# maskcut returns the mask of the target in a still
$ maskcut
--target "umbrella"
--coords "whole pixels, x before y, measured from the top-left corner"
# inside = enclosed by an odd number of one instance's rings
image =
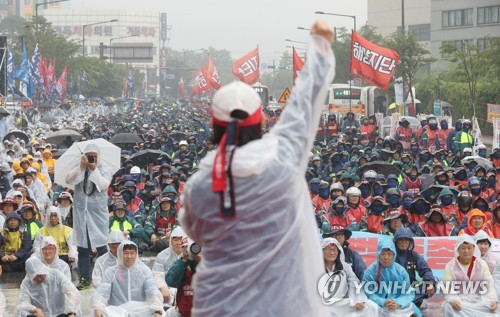
[[[478,156],[470,156],[463,158],[461,161],[462,165],[464,165],[469,163],[472,161],[473,161],[477,162],[480,166],[484,167],[487,171],[491,169],[494,169],[492,162],[482,157]]]
[[[19,130],[14,130],[10,132],[3,138],[3,141],[8,140],[10,140],[10,137],[13,135],[17,138],[24,140],[26,144],[29,144],[30,140],[28,135],[23,132]]]
[[[61,157],[68,149],[61,149],[59,150],[55,153],[53,154],[53,158],[57,159]]]
[[[441,103],[442,108],[451,108],[452,106],[449,102],[443,101]]]
[[[441,192],[444,188],[449,188],[455,197],[459,196],[458,195],[458,190],[452,187],[440,185],[433,185],[420,193],[420,195],[424,197],[427,201],[431,202],[435,202]]]
[[[169,134],[168,133],[168,138],[169,137],[175,140],[180,141],[186,139],[186,137],[185,133],[181,132],[173,132]]]
[[[65,187],[72,189],[75,187],[66,183],[66,176],[70,171],[79,166],[83,152],[88,144],[96,144],[100,151],[99,159],[101,165],[105,166],[106,168],[112,175],[120,169],[120,157],[121,149],[115,145],[101,138],[75,143],[68,149],[64,153],[55,163],[55,171],[54,182]]]
[[[59,144],[63,143],[66,138],[69,137],[74,141],[80,140],[82,137],[82,135],[76,131],[75,131],[71,129],[65,129],[47,134],[47,138],[46,142],[49,143]]]
[[[66,110],[66,111],[71,109],[71,105],[68,103],[63,103],[58,107],[65,110]]]
[[[143,142],[143,140],[139,135],[132,133],[121,133],[114,135],[110,140],[111,143],[116,144],[133,144]]]
[[[395,109],[397,105],[395,104],[397,103],[393,103],[389,105],[388,109]]]
[[[145,150],[139,151],[130,156],[128,160],[133,162],[137,165],[151,162],[156,160],[161,157],[166,157],[169,162],[170,158],[168,154],[160,150],[147,149]]]
[[[4,107],[0,107],[0,115],[4,116],[8,116],[10,115],[9,111],[7,111]]]
[[[391,174],[399,175],[400,174],[400,170],[395,166],[387,162],[383,161],[376,161],[364,164],[359,168],[357,172],[356,172],[358,176],[362,177],[363,173],[368,170],[373,170],[379,174],[383,174],[386,177]]]

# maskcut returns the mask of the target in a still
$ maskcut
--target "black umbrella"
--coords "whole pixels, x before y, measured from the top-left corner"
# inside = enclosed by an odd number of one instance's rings
[[[23,132],[19,130],[14,130],[5,135],[3,141],[8,140],[10,140],[10,137],[13,135],[17,138],[21,139],[25,141],[25,144],[29,144],[30,140],[28,135]]]
[[[395,166],[387,162],[383,161],[376,161],[368,163],[367,163],[363,165],[357,170],[356,174],[361,177],[362,177],[363,173],[368,170],[373,170],[379,174],[382,174],[386,177],[391,174],[398,175],[400,174],[400,170]]]
[[[59,144],[63,143],[66,139],[68,137],[70,137],[72,141],[74,141],[81,140],[82,136],[80,133],[72,129],[65,129],[47,134],[47,137],[46,142],[49,143]]]
[[[444,188],[449,188],[454,196],[457,197],[459,192],[458,191],[458,190],[452,187],[440,185],[433,185],[428,188],[420,193],[420,195],[424,197],[427,201],[431,202],[435,202],[441,192]]]
[[[148,164],[150,162],[157,161],[157,159],[161,157],[166,159],[166,160],[170,162],[170,158],[168,154],[160,150],[146,149],[147,150],[142,150],[135,153],[131,156],[130,156],[128,160],[133,162],[137,165],[141,164],[142,165]]]
[[[143,140],[139,135],[132,133],[120,133],[113,136],[110,140],[110,142],[114,144],[133,144],[143,142]]]
[[[185,133],[181,132],[173,132],[169,134],[168,133],[168,138],[169,137],[175,140],[180,141],[186,139],[186,137]]]
[[[71,105],[68,103],[63,103],[58,107],[64,110],[66,110],[66,111],[71,109]]]

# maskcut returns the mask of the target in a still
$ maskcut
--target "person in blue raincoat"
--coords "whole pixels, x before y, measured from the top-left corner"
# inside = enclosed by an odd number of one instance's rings
[[[393,240],[396,246],[397,253],[395,261],[406,269],[409,275],[411,283],[415,284],[416,280],[416,272],[425,283],[418,282],[418,288],[421,290],[415,296],[413,301],[417,307],[420,307],[424,299],[432,297],[435,291],[435,285],[437,280],[429,266],[423,257],[413,250],[414,246],[414,241],[411,230],[408,228],[401,228],[396,231]]]
[[[321,248],[317,235],[317,224],[313,215],[311,201],[304,178],[308,162],[308,154],[313,145],[328,87],[334,76],[335,62],[331,47],[334,32],[323,22],[318,22],[311,28],[312,38],[307,61],[297,80],[287,105],[278,122],[267,135],[262,136],[262,102],[256,92],[249,86],[241,82],[234,82],[218,90],[213,99],[211,110],[214,129],[214,140],[218,145],[217,151],[208,154],[200,163],[200,169],[187,181],[183,195],[184,210],[180,215],[180,222],[187,235],[202,246],[204,255],[194,276],[194,301],[191,316],[197,317],[254,316],[321,317],[330,314],[317,293],[317,278],[324,270]]]
[[[378,246],[376,256],[376,261],[368,267],[363,276],[363,282],[366,282],[365,287],[365,292],[368,298],[376,303],[384,313],[393,317],[408,317],[414,314],[421,316],[420,310],[412,303],[415,296],[414,291],[408,291],[411,287],[410,278],[405,268],[395,261],[397,254],[395,245],[389,238],[379,238]],[[385,287],[389,284],[389,293]],[[373,290],[373,283],[375,283],[375,290]],[[384,282],[384,286],[380,285]]]

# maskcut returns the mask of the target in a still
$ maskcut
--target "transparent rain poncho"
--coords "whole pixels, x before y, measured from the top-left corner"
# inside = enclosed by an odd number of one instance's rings
[[[31,257],[37,257],[46,265],[50,268],[60,271],[71,281],[71,273],[69,265],[58,257],[58,247],[55,239],[51,236],[42,237],[42,238],[37,248]],[[54,258],[50,264],[44,258],[42,249],[50,245],[54,245],[56,248],[56,253]]]
[[[490,247],[484,256],[480,257],[487,262],[489,268],[495,283],[495,287],[497,295],[500,300],[500,259],[498,255],[493,253],[491,247],[493,244],[493,240],[484,230],[479,230],[475,236],[475,241],[483,240],[487,239],[490,243]]]
[[[94,268],[92,272],[92,285],[97,288],[101,281],[103,275],[106,270],[111,267],[117,265],[117,257],[109,251],[107,253],[99,257],[94,264]],[[120,243],[126,240],[124,238],[123,232],[117,230],[110,230],[108,238],[108,244],[116,243]]]

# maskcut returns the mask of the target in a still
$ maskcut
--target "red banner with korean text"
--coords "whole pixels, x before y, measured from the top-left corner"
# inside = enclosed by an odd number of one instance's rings
[[[293,81],[295,84],[295,81],[298,76],[304,65],[304,60],[298,55],[296,50],[294,46],[293,48]]]
[[[220,89],[221,85],[220,78],[217,70],[209,54],[208,59],[208,66],[206,70],[203,66],[202,71],[204,76],[210,86],[216,90]]]
[[[259,73],[260,64],[259,59],[259,52],[257,48],[248,53],[239,59],[233,64],[232,71],[234,75],[242,81],[250,85],[255,84],[259,79],[260,74]]]
[[[195,84],[194,84],[190,95],[192,97],[197,94],[200,95],[204,92],[209,90],[211,88],[210,87],[202,71],[195,76]]]
[[[396,69],[399,59],[398,54],[393,50],[379,46],[365,39],[356,32],[353,31],[352,35],[351,56],[351,75],[355,76],[383,90],[387,90],[390,81]]]

